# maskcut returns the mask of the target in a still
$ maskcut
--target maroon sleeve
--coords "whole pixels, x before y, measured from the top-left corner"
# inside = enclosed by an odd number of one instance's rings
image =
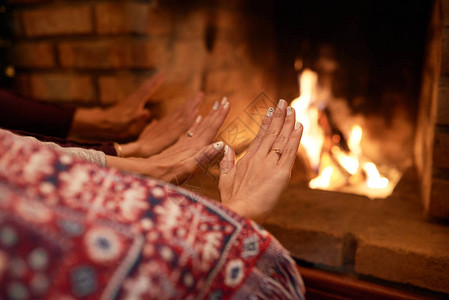
[[[32,136],[43,142],[52,142],[57,144],[63,147],[75,147],[87,149],[91,149],[101,151],[105,153],[106,155],[117,156],[117,153],[113,143],[112,142],[94,143],[82,143],[74,141],[53,137],[46,136],[39,134],[32,133],[19,130],[10,130],[14,133],[23,136]]]
[[[67,138],[76,108],[72,107],[57,106],[41,102],[28,98],[19,95],[5,90],[0,90],[0,126],[7,129],[18,130],[62,138]]]

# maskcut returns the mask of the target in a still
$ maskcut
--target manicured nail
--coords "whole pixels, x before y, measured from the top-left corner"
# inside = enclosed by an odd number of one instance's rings
[[[300,130],[298,129],[302,128],[302,124],[300,122],[296,122],[295,126],[295,130]]]
[[[202,120],[202,116],[200,114],[196,119],[196,123],[198,123]]]
[[[227,97],[223,97],[221,103],[223,106],[227,101]]]
[[[225,109],[229,106],[229,102],[226,102],[223,107]]]
[[[219,105],[219,102],[217,101],[214,103],[213,110],[217,110]]]
[[[227,145],[225,145],[224,152],[224,154],[228,154],[227,153],[229,149],[229,146]]]
[[[282,109],[285,105],[287,102],[285,100],[281,99],[280,99],[278,103],[277,108]]]
[[[271,117],[272,116],[274,112],[274,108],[270,107],[268,110],[266,115],[269,117]]]
[[[292,112],[292,109],[289,105],[286,110],[287,112],[286,113],[288,117]]]
[[[220,142],[215,143],[213,146],[215,150],[219,151],[223,149],[224,144],[221,140]]]

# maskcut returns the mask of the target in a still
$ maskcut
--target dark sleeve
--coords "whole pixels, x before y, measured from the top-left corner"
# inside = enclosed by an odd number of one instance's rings
[[[39,134],[27,132],[19,130],[10,130],[15,134],[23,136],[32,136],[43,142],[52,142],[57,144],[63,147],[76,147],[86,149],[91,149],[101,151],[105,153],[106,155],[117,156],[117,153],[113,143],[112,142],[96,143],[82,143],[74,141],[53,137],[46,136]]]
[[[0,90],[0,126],[6,129],[17,130],[41,134],[47,136],[52,136],[62,138],[66,138],[68,135],[76,108],[63,106],[57,106],[41,102],[28,98],[19,95],[5,90]]]

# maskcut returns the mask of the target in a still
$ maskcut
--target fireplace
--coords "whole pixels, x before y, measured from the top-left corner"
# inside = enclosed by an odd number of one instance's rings
[[[152,109],[163,114],[199,90],[206,92],[204,113],[225,94],[232,103],[231,113],[218,138],[232,145],[241,156],[254,135],[267,108],[283,98],[291,103],[310,89],[318,89],[314,97],[327,100],[316,103],[318,124],[329,132],[321,142],[329,144],[320,153],[343,177],[332,189],[322,190],[323,185],[313,186],[312,180],[324,172],[325,166],[313,163],[303,152],[299,153],[290,185],[283,195],[278,208],[265,225],[299,261],[320,268],[373,280],[381,279],[386,286],[392,282],[449,294],[449,229],[441,220],[449,218],[448,131],[449,51],[448,47],[449,25],[449,0],[418,1],[411,5],[377,1],[361,4],[356,0],[337,5],[331,1],[297,1],[294,5],[273,1],[194,1],[87,1],[9,0],[9,8],[15,37],[9,55],[15,70],[14,86],[21,92],[42,100],[88,106],[108,105],[122,99],[145,78],[157,70],[166,73],[167,79],[155,97],[161,102]],[[380,177],[395,182],[387,195],[352,193],[351,181],[364,185],[369,181],[368,171],[358,166],[353,175],[339,159],[341,153],[350,158],[363,155],[362,163],[374,163]],[[187,188],[217,199],[217,168],[213,166],[185,184]],[[351,134],[357,124],[363,131],[358,151],[351,145]],[[315,85],[307,87],[298,83],[308,74],[314,74]]]

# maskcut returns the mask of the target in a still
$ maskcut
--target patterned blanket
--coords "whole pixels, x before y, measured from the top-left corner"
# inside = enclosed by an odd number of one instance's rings
[[[257,224],[232,212],[216,202],[166,183],[125,173],[79,160],[46,147],[34,144],[0,129],[0,299],[217,299],[303,299],[300,289],[302,282],[293,262],[286,251],[270,234]]]

